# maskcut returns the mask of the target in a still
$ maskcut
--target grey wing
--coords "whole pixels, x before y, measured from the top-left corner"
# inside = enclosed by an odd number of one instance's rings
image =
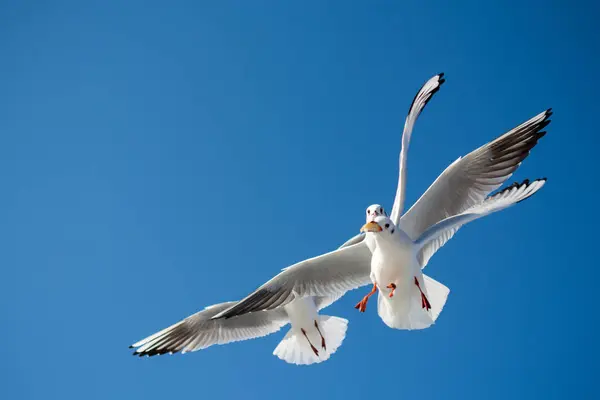
[[[342,292],[337,294],[328,296],[318,296],[314,298],[315,303],[317,310],[321,310],[327,307],[335,302],[341,298],[345,293],[346,292]]]
[[[316,306],[319,311],[327,307],[335,302],[341,298],[346,292],[341,292],[330,296],[319,296],[315,297],[314,301]],[[365,233],[359,233],[347,241],[341,246],[338,248],[340,249],[356,244],[361,243],[365,238]]]
[[[526,180],[521,183],[515,183],[487,198],[481,203],[470,208],[461,214],[447,218],[439,222],[428,229],[414,243],[421,248],[417,254],[417,258],[422,268],[426,266],[429,260],[454,234],[461,227],[470,222],[492,213],[502,210],[520,202],[532,196],[544,186],[547,179],[543,178],[532,181]]]
[[[416,121],[420,114],[436,92],[440,89],[441,85],[445,82],[444,73],[440,73],[431,78],[426,82],[415,96],[408,112],[405,122],[402,138],[401,149],[399,159],[399,172],[397,189],[392,209],[390,214],[392,221],[397,221],[403,211],[405,198],[407,156],[413,128]]]
[[[238,302],[227,302],[211,306],[171,326],[133,344],[129,348],[136,348],[134,355],[143,356],[153,356],[167,353],[188,352],[203,349],[216,344],[223,344],[261,337],[276,332],[289,322],[287,315],[284,309],[257,312],[229,319],[211,320],[213,316],[235,305]]]
[[[371,253],[364,241],[357,244],[333,251],[329,253],[303,261],[285,269],[280,273],[237,304],[225,311],[218,314],[213,318],[229,318],[239,315],[262,310],[271,310],[286,305],[295,299],[310,296],[326,297],[331,296],[338,296],[348,291],[370,283]]]
[[[414,240],[421,236],[426,229],[446,218],[458,214],[483,201],[487,195],[501,186],[519,166],[522,161],[529,155],[530,151],[545,134],[542,129],[550,123],[551,109],[548,109],[491,142],[482,146],[451,164],[434,182],[419,199],[400,219],[398,225]]]

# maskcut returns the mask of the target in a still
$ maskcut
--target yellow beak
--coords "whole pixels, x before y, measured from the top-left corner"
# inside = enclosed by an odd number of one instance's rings
[[[371,221],[362,226],[362,227],[360,230],[360,232],[380,232],[383,230],[381,226],[375,222],[373,221]]]

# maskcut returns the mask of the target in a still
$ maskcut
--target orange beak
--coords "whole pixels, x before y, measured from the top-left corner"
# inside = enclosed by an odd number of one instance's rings
[[[383,230],[381,226],[375,222],[373,221],[371,221],[362,226],[362,227],[360,230],[360,232],[380,232]]]

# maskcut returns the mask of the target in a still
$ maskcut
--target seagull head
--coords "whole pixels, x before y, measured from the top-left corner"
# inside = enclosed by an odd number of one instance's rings
[[[366,223],[361,229],[360,231],[366,233],[385,234],[392,235],[397,230],[394,224],[386,215],[379,215]]]
[[[366,222],[368,222],[372,221],[378,216],[387,216],[387,214],[382,206],[378,204],[374,204],[369,206],[366,210]]]

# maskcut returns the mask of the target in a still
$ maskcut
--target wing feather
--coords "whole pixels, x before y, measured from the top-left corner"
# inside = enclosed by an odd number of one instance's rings
[[[470,208],[461,214],[447,218],[441,221],[425,231],[422,235],[415,243],[421,247],[417,257],[422,268],[426,266],[430,258],[465,224],[474,220],[482,217],[491,213],[496,212],[525,200],[530,197],[542,188],[546,181],[546,177],[532,181],[526,180],[520,183],[515,183],[496,193],[490,196],[480,203]]]
[[[391,213],[391,219],[395,222],[403,212],[405,199],[406,171],[407,155],[414,125],[417,119],[427,104],[445,81],[444,77],[444,73],[440,73],[429,79],[416,94],[410,107],[406,118],[401,141],[401,150],[399,158],[399,172],[397,189]]]
[[[480,203],[493,191],[500,187],[514,172],[528,155],[530,151],[545,134],[543,130],[550,122],[549,117],[553,114],[550,108],[506,133],[452,163],[434,182],[417,201],[399,220],[392,220],[414,240],[420,237],[425,230],[444,219],[461,213],[473,206]]]
[[[261,337],[275,332],[288,323],[287,313],[283,309],[257,312],[229,319],[212,320],[211,318],[218,313],[227,309],[236,304],[236,302],[225,302],[207,308],[171,326],[133,344],[129,348],[136,348],[133,354],[140,356],[151,356],[171,353],[196,351],[217,344],[221,344]]]
[[[340,296],[348,291],[370,283],[370,269],[371,253],[363,240],[362,242],[346,247],[303,261],[285,269],[279,274],[242,300],[228,309],[214,316],[213,318],[230,318],[235,316],[258,311],[276,309],[284,306],[297,298],[312,296],[324,297],[331,296]]]

